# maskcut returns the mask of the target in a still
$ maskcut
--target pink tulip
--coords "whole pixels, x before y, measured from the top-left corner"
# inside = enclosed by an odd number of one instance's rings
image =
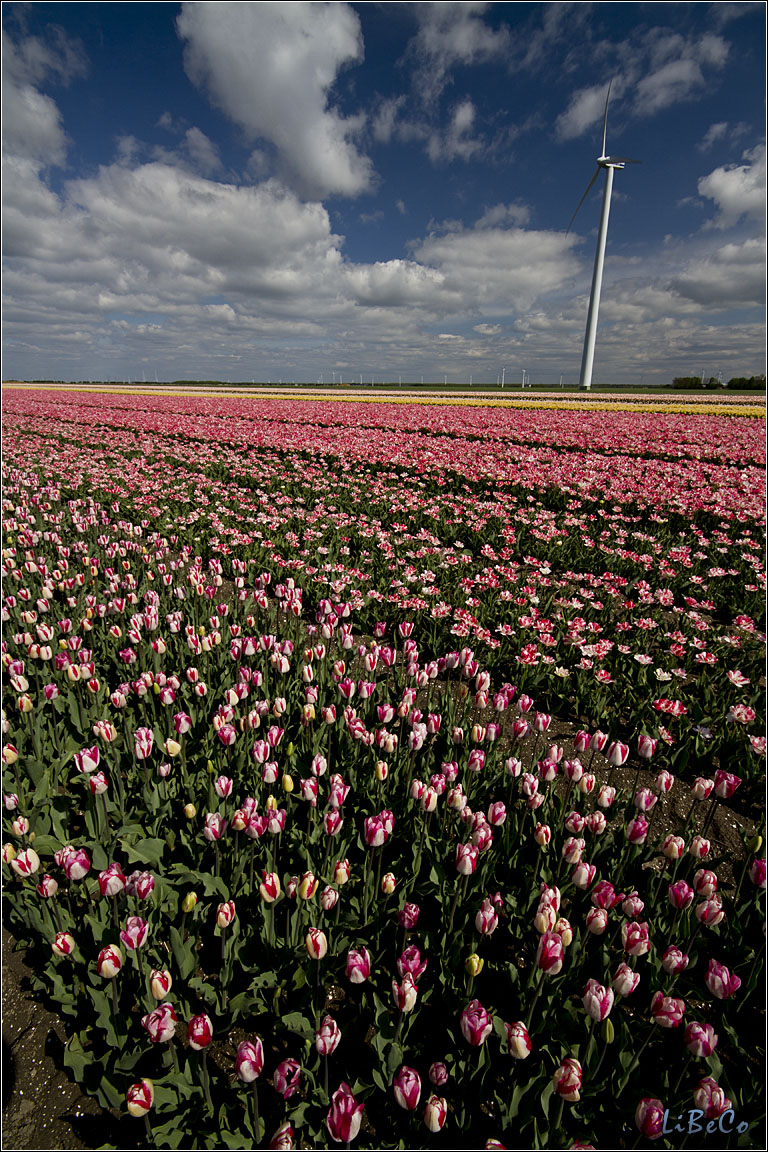
[[[118,863],[111,863],[108,868],[101,872],[98,878],[100,891],[102,896],[111,897],[119,894],[125,889],[126,883],[125,877]]]
[[[714,927],[721,923],[725,916],[720,897],[714,894],[713,896],[697,905],[695,909],[695,914],[698,921],[710,927]]]
[[[536,959],[537,966],[547,975],[556,975],[561,971],[564,958],[564,947],[560,936],[553,932],[546,932],[540,936]]]
[[[694,891],[684,880],[680,880],[668,886],[668,897],[670,905],[677,910],[684,910],[691,906],[694,896]]]
[[[716,795],[721,799],[730,799],[742,782],[740,778],[730,773],[718,769],[715,774],[714,787]]]
[[[631,995],[636,989],[640,981],[640,974],[636,972],[625,962],[621,962],[618,967],[612,981],[612,987],[617,994],[623,997]]]
[[[662,966],[667,973],[671,975],[677,975],[684,971],[687,967],[689,962],[689,957],[683,953],[680,949],[674,946],[670,945],[663,954],[662,959]]]
[[[359,949],[350,949],[347,956],[346,967],[346,975],[348,980],[354,984],[359,984],[365,982],[370,976],[370,954],[366,948],[362,947]]]
[[[474,1046],[481,1046],[493,1028],[492,1019],[479,1000],[473,999],[462,1013],[460,1023],[462,1033],[467,1042]]]
[[[162,970],[152,969],[150,973],[150,990],[154,999],[158,1001],[163,1001],[169,993],[172,985],[172,978],[170,972],[166,969]]]
[[[130,916],[127,921],[125,930],[120,931],[120,937],[126,948],[132,951],[141,947],[145,942],[148,932],[148,923],[139,916]]]
[[[395,1076],[393,1083],[393,1090],[396,1102],[403,1109],[407,1111],[414,1111],[418,1105],[421,1092],[421,1078],[416,1070],[407,1066],[403,1065]]]
[[[725,1112],[732,1108],[732,1103],[725,1095],[724,1091],[712,1077],[707,1076],[700,1080],[693,1094],[693,1101],[697,1108],[701,1109],[708,1120],[715,1120]]]
[[[341,1039],[341,1031],[337,1023],[330,1015],[326,1015],[323,1019],[315,1037],[315,1046],[318,1053],[322,1056],[328,1056],[334,1053]]]
[[[724,1000],[729,998],[741,987],[741,979],[735,974],[731,974],[728,968],[711,958],[705,979],[708,988],[717,999]]]
[[[651,1006],[653,1021],[665,1028],[674,1028],[681,1024],[685,1010],[685,1004],[682,1000],[664,995],[660,990],[653,995]]]
[[[400,926],[408,931],[412,930],[416,925],[418,921],[420,913],[419,907],[413,903],[407,902],[398,914],[398,922]]]
[[[498,924],[498,917],[490,900],[486,898],[476,916],[475,921],[476,930],[482,935],[491,935],[495,930]]]
[[[582,1068],[578,1060],[571,1058],[565,1058],[553,1075],[553,1084],[555,1092],[563,1099],[569,1102],[577,1102],[580,1098],[580,1092],[582,1084]]]
[[[227,826],[227,822],[220,813],[208,813],[205,818],[205,824],[203,830],[203,836],[210,842],[217,841],[223,836]]]
[[[411,945],[406,948],[397,961],[397,968],[401,981],[408,973],[417,982],[425,970],[428,962],[426,957],[422,958],[419,949],[416,945]]]
[[[629,754],[629,747],[621,742],[615,741],[609,747],[606,756],[607,762],[613,766],[623,766],[627,759]]]
[[[456,849],[456,868],[459,873],[466,876],[474,873],[476,866],[479,853],[476,846],[469,844],[457,844]]]
[[[136,1117],[147,1116],[154,1103],[154,1087],[152,1081],[146,1078],[130,1086],[126,1093],[126,1109],[130,1115]]]
[[[219,928],[223,930],[230,926],[234,920],[236,915],[235,902],[231,900],[218,904],[216,912],[216,923]]]
[[[417,1001],[418,993],[416,983],[410,972],[406,972],[399,985],[396,980],[392,980],[392,991],[394,1000],[397,1008],[403,1013],[410,1012],[414,1007]]]
[[[656,1140],[662,1136],[666,1111],[662,1102],[656,1098],[643,1098],[638,1104],[635,1114],[635,1123],[638,1129],[647,1139]]]
[[[505,1028],[509,1054],[516,1059],[525,1059],[530,1055],[532,1048],[531,1040],[526,1027],[522,1022],[516,1022],[512,1024],[505,1023]]]
[[[280,1063],[276,1068],[273,1079],[273,1085],[275,1089],[286,1101],[298,1091],[301,1072],[300,1066],[296,1060],[289,1058]]]
[[[647,836],[649,826],[647,821],[641,817],[637,817],[628,823],[625,834],[629,843],[636,845],[643,845]]]
[[[644,902],[640,899],[639,894],[635,892],[625,897],[622,903],[622,910],[625,916],[631,920],[636,920],[642,912],[644,908]]]
[[[622,926],[621,933],[624,950],[630,955],[639,956],[645,955],[649,951],[650,945],[648,923],[626,922]]]
[[[577,753],[582,754],[589,748],[590,739],[590,735],[587,731],[580,730],[574,735],[573,740],[574,749]]]
[[[710,1024],[704,1023],[692,1022],[687,1025],[684,1036],[684,1041],[689,1052],[694,1056],[700,1058],[707,1058],[713,1054],[718,1042],[718,1037]]]
[[[358,1135],[362,1121],[363,1104],[358,1103],[346,1082],[342,1083],[332,1097],[331,1104],[326,1120],[326,1125],[332,1139],[336,1142],[349,1144]]]
[[[52,950],[56,955],[63,956],[71,955],[74,951],[76,946],[75,941],[70,933],[61,931],[57,933],[51,945]]]
[[[699,800],[704,800],[708,798],[713,790],[715,785],[714,780],[706,778],[696,778],[691,788],[695,798]]]
[[[205,1014],[200,1014],[190,1019],[187,1029],[187,1037],[189,1045],[194,1050],[201,1051],[209,1045],[212,1039],[212,1024],[210,1018]]]
[[[448,1114],[447,1101],[433,1093],[429,1098],[425,1107],[424,1114],[424,1124],[431,1132],[435,1133],[441,1130],[445,1124]]]
[[[692,839],[688,850],[690,855],[699,860],[707,856],[710,851],[710,841],[698,835]]]
[[[594,907],[587,913],[586,920],[586,926],[589,932],[594,935],[602,935],[605,931],[607,927],[609,919],[609,914],[607,909]]]
[[[325,934],[320,930],[316,928],[310,928],[306,936],[305,943],[307,951],[311,959],[320,960],[326,955],[327,949],[327,940]]]
[[[704,869],[699,869],[695,874],[693,880],[693,886],[697,894],[708,899],[712,897],[717,891],[718,883],[716,874],[712,870]]]
[[[682,856],[685,850],[685,843],[682,837],[670,833],[665,838],[661,845],[661,851],[667,859],[674,860],[679,860]]]
[[[88,855],[84,849],[70,850],[63,863],[63,867],[68,880],[73,881],[83,879],[90,869],[91,865]]]
[[[600,808],[605,809],[610,808],[614,803],[616,796],[616,790],[613,786],[602,785],[597,796],[597,803]]]
[[[294,1145],[294,1129],[289,1121],[285,1121],[275,1132],[272,1137],[268,1146],[268,1149],[278,1152],[292,1152]]]
[[[171,1040],[175,1034],[175,1028],[177,1021],[177,1016],[172,1006],[167,1002],[158,1006],[153,1012],[143,1017],[141,1023],[148,1033],[151,1041],[155,1043],[162,1043]]]
[[[261,1039],[257,1036],[252,1040],[243,1040],[238,1046],[235,1063],[235,1071],[238,1079],[245,1083],[252,1083],[260,1076],[263,1069],[264,1059],[263,1045]]]
[[[93,772],[98,768],[100,755],[98,746],[94,746],[90,748],[86,748],[81,751],[74,754],[75,765],[80,773],[89,773]]]
[[[571,878],[574,885],[581,890],[586,891],[592,883],[596,874],[596,866],[587,862],[582,860],[574,869]]]
[[[766,859],[755,858],[750,864],[749,873],[752,883],[759,888],[766,888]]]
[[[656,751],[658,740],[641,734],[638,738],[637,751],[639,756],[644,759],[651,759]]]
[[[113,945],[109,945],[100,951],[97,963],[97,971],[99,976],[105,979],[112,979],[119,973],[123,965],[124,959],[121,949]]]
[[[620,898],[616,893],[613,884],[606,880],[601,880],[594,887],[591,894],[591,901],[594,907],[609,910],[617,904]]]
[[[604,1020],[610,1013],[614,1000],[614,993],[610,988],[606,988],[591,978],[587,983],[583,997],[583,1002],[585,1010],[591,1019],[598,1022]]]

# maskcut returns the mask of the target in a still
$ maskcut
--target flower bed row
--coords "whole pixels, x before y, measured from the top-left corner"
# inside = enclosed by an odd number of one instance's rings
[[[503,533],[471,487],[420,491],[434,505],[433,528],[454,500],[450,544],[413,523],[413,490],[401,477],[379,492],[342,457],[324,456],[325,477],[305,446],[254,455],[222,427],[213,455],[185,432],[119,432],[99,451],[55,413],[47,431],[15,412],[5,466],[4,749],[6,900],[14,932],[34,949],[38,988],[71,1023],[66,1062],[103,1104],[144,1118],[150,1142],[168,1147],[321,1146],[354,1140],[368,1147],[631,1145],[639,1136],[675,1141],[692,1108],[733,1142],[759,1143],[759,1015],[764,945],[759,897],[766,880],[759,840],[745,830],[743,861],[723,872],[710,831],[719,803],[735,803],[760,772],[762,746],[756,725],[761,633],[740,599],[685,605],[696,560],[669,578],[671,598],[638,580],[617,599],[618,575],[560,568],[544,527],[563,522],[555,487],[533,500],[530,549],[489,563]],[[462,572],[447,594],[508,567],[510,599],[481,601],[487,613],[513,603],[517,623],[490,645],[481,624],[413,606],[406,578],[428,547],[434,583]],[[647,698],[648,668],[670,665],[656,641],[647,665],[610,637],[628,620],[642,637],[677,626],[678,692]],[[688,819],[673,829],[663,802],[679,770],[690,788]],[[710,525],[704,548],[726,547],[754,560],[755,518],[738,543]],[[583,666],[562,678],[547,650],[576,652]],[[551,718],[552,703],[589,721],[578,730]],[[368,556],[352,540],[362,521],[374,532]],[[354,497],[367,482],[371,497],[354,523]],[[717,644],[692,645],[705,630],[718,633]],[[250,513],[271,536],[240,523]],[[519,491],[510,522],[527,510]],[[714,663],[687,658],[713,648]],[[528,628],[542,656],[530,658]],[[574,692],[583,672],[592,687]]]

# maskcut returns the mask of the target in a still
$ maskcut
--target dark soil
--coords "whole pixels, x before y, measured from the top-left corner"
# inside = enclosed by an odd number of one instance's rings
[[[65,1030],[58,1018],[34,1000],[30,991],[29,970],[10,933],[2,927],[2,1090],[3,1102],[2,1125],[2,1149],[93,1149],[109,1141],[116,1147],[126,1147],[117,1121],[102,1110],[94,1099],[84,1096],[63,1067]]]

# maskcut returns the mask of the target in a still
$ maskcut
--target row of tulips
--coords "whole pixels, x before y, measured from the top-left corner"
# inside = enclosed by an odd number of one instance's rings
[[[3,756],[5,890],[14,931],[34,949],[37,986],[71,1022],[66,1061],[105,1106],[145,1118],[146,1138],[159,1146],[318,1146],[355,1140],[372,1147],[625,1144],[640,1138],[665,1140],[692,1108],[736,1139],[758,1141],[756,1018],[764,953],[760,896],[766,881],[759,834],[745,822],[743,864],[720,858],[720,807],[740,802],[745,777],[759,773],[761,745],[740,735],[753,724],[737,676],[718,686],[718,759],[705,735],[692,736],[672,698],[646,716],[679,725],[674,746],[655,723],[628,729],[622,713],[578,731],[551,718],[548,697],[532,691],[526,662],[509,661],[514,686],[471,649],[445,650],[425,614],[364,596],[328,574],[323,585],[267,554],[258,570],[235,555],[198,557],[193,523],[167,536],[74,491],[48,461],[8,477],[6,569],[17,587],[5,604]],[[694,749],[710,748],[677,783],[680,747]],[[687,789],[686,817],[673,824],[669,793]],[[539,568],[525,604],[547,588]],[[745,627],[739,661],[760,636]],[[222,498],[213,481],[197,499]],[[519,641],[505,636],[502,646],[520,654]]]

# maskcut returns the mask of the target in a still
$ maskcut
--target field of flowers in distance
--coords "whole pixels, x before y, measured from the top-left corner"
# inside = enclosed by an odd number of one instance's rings
[[[6,919],[31,956],[36,991],[67,1023],[66,1065],[148,1147],[589,1148],[764,1147],[765,422],[753,405],[559,403],[499,404],[229,395],[13,388],[3,391],[3,871]]]

